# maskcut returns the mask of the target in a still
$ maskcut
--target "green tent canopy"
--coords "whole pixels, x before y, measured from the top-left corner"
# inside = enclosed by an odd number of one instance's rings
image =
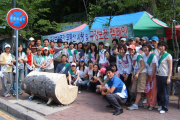
[[[134,35],[140,37],[145,36],[149,37],[156,36],[161,37],[165,37],[165,35],[167,24],[157,19],[153,18],[153,16],[147,12],[146,11],[142,11],[142,12],[133,13],[121,15],[114,16],[111,21],[110,24],[110,26],[120,25],[122,24],[133,23],[133,25]],[[104,23],[105,25],[106,21],[111,17],[109,16],[101,16],[99,17],[95,17],[95,21],[92,26],[91,29],[101,28]]]

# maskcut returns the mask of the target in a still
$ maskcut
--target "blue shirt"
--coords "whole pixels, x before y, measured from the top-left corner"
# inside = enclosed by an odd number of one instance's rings
[[[39,58],[38,54],[37,54],[32,57],[36,60],[36,64],[41,65],[42,63],[40,62],[44,61],[44,57],[41,55]]]
[[[110,80],[109,81],[109,87],[111,88],[112,87],[116,87],[113,93],[118,95],[122,98],[128,98],[128,95],[127,90],[125,85],[120,78],[119,78],[114,75],[112,79]]]

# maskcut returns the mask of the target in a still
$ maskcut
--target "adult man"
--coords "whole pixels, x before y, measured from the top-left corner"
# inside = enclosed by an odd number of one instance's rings
[[[34,45],[32,45],[31,48],[32,54],[35,55],[37,54],[37,47]]]
[[[105,106],[108,107],[113,107],[115,111],[113,114],[114,115],[118,115],[124,112],[123,111],[123,110],[121,106],[119,105],[121,104],[125,104],[128,97],[127,90],[125,85],[121,80],[121,79],[115,76],[115,73],[113,69],[111,68],[107,68],[106,71],[107,78],[109,79],[109,87],[107,87],[107,91],[105,92],[106,91],[102,91],[102,95],[106,95],[106,98],[108,102],[110,105]]]
[[[126,44],[126,38],[121,38],[120,40],[120,44]]]
[[[50,45],[53,50],[54,49],[55,43],[52,39],[50,42]]]
[[[5,47],[5,52],[1,54],[0,59],[1,70],[0,73],[2,83],[2,87],[3,95],[4,97],[8,97],[10,96],[9,91],[10,93],[10,88],[12,84],[12,70],[13,62],[15,62],[15,58],[14,60],[12,53],[11,55],[10,50],[11,46],[8,44],[6,44]]]
[[[149,38],[145,36],[144,36],[140,39],[141,41],[141,45],[142,45],[148,41],[149,41]],[[139,53],[142,55],[143,54],[142,47],[139,49]]]
[[[31,48],[32,45],[35,45],[35,39],[32,37],[30,37],[29,40],[29,47]]]
[[[134,37],[130,37],[129,41],[128,42],[129,45],[135,45],[135,41]]]
[[[57,45],[59,46],[54,47],[54,69],[55,71],[58,64],[59,64],[61,59],[61,55],[63,54],[62,49],[63,49],[62,45],[63,43],[62,39],[58,39],[57,41]]]
[[[55,72],[58,73],[62,74],[66,74],[66,76],[68,76],[68,72],[71,68],[71,66],[67,61],[66,63],[67,59],[67,56],[66,55],[62,55],[61,58],[61,63],[59,63],[57,67]]]
[[[42,48],[41,44],[41,40],[39,39],[37,39],[36,43],[36,47],[39,48],[39,47]]]
[[[48,39],[44,39],[43,42],[44,46],[42,49],[43,52],[45,46],[46,47],[48,47],[50,53],[53,54],[53,50],[50,46],[49,48],[49,40]]]

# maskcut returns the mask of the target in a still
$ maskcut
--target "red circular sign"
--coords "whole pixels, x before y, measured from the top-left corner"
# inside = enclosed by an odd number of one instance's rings
[[[27,25],[28,21],[28,17],[25,11],[19,8],[16,8],[12,9],[8,12],[6,17],[7,21],[7,22],[11,28],[12,27],[14,29],[21,29],[25,27]]]

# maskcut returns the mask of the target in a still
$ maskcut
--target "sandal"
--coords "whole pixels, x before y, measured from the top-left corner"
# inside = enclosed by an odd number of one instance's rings
[[[20,92],[19,95],[22,95],[24,93]]]

